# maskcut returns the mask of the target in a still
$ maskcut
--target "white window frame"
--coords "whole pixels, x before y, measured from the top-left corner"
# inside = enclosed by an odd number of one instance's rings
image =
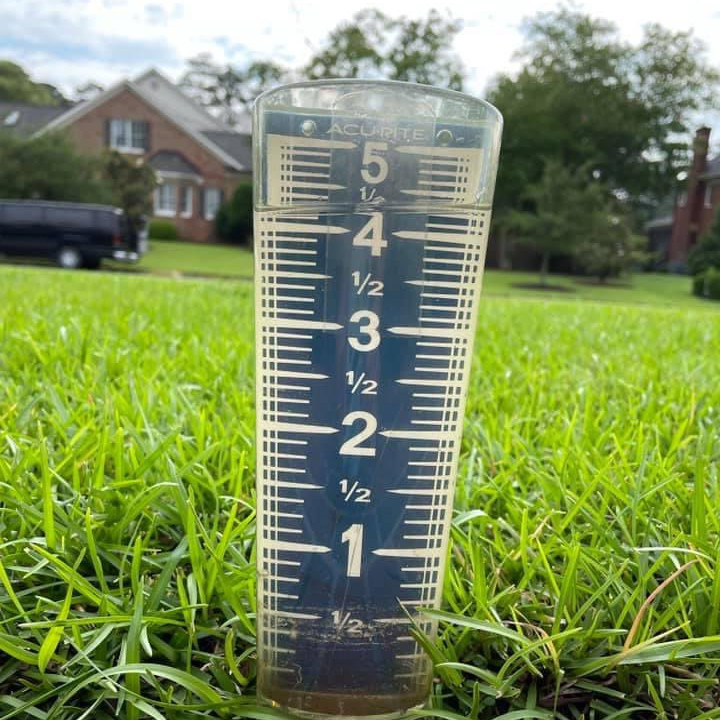
[[[204,190],[204,210],[203,214],[205,220],[210,221],[214,220],[222,202],[222,196],[221,189],[216,187],[206,187]],[[212,213],[208,208],[209,205],[208,200],[211,193],[213,193],[217,199],[217,204]]]
[[[133,145],[134,136],[133,127],[136,123],[145,125],[144,121],[121,118],[114,118],[110,120],[109,143],[110,148],[119,152],[131,154],[144,154],[146,151],[145,143],[147,142],[147,135],[144,139],[145,142],[142,147]],[[125,144],[115,143],[118,134],[117,127],[122,124],[121,138],[129,140],[129,144]]]
[[[158,217],[176,217],[178,206],[178,187],[175,183],[165,182],[156,187],[154,194],[154,215]],[[163,200],[162,195],[162,191],[167,189],[174,191],[171,195],[172,201],[167,207],[161,204]]]
[[[184,185],[181,189],[180,216],[183,218],[189,218],[193,216],[194,194],[194,188],[190,185]],[[187,208],[183,211],[183,206],[187,200]]]

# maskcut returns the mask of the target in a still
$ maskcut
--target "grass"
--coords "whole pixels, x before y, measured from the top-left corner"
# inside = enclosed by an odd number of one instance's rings
[[[0,655],[0,719],[74,720],[281,717],[257,706],[254,696],[254,450],[252,288],[248,283],[183,280],[0,267]],[[430,715],[445,719],[720,718],[720,525],[718,475],[720,404],[720,317],[709,304],[671,308],[488,297],[482,305],[468,405],[440,635],[429,648],[437,667]]]
[[[554,285],[566,288],[565,292],[526,289],[517,287],[518,284],[537,284],[537,274],[490,270],[485,273],[484,292],[486,296],[540,298],[553,298],[569,300],[587,300],[604,302],[637,303],[693,308],[707,306],[706,302],[690,295],[690,279],[685,276],[661,274],[637,274],[621,283],[611,282],[604,286],[566,276],[551,276],[550,282]],[[225,245],[208,245],[184,242],[152,241],[150,250],[136,267],[141,270],[158,274],[182,273],[209,276],[213,275],[248,278],[253,275],[253,257],[246,249]],[[106,262],[107,267],[123,267],[110,262]]]

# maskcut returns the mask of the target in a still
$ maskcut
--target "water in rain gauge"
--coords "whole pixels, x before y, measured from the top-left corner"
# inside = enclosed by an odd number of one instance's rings
[[[256,259],[258,508],[258,693],[267,700],[302,716],[392,716],[424,703],[430,688],[432,665],[410,632],[413,622],[431,636],[435,627],[420,609],[439,606],[466,393],[501,131],[501,116],[490,104],[457,93],[403,83],[325,81],[284,86],[263,95],[256,104],[254,134],[256,181],[255,255]]]

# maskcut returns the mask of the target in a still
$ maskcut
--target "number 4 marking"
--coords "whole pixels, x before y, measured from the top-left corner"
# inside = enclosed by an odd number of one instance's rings
[[[383,232],[383,217],[382,213],[373,213],[368,221],[353,239],[353,244],[357,246],[367,247],[371,248],[371,255],[375,257],[381,256],[382,249],[388,246],[388,242],[382,238]]]

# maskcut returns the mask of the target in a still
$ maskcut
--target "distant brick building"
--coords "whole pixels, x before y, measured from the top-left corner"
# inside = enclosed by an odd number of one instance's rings
[[[223,198],[231,194],[241,180],[251,180],[252,160],[250,135],[237,132],[225,125],[188,97],[156,70],[149,70],[134,80],[125,80],[87,101],[68,107],[39,107],[7,102],[0,103],[0,128],[24,135],[35,135],[53,131],[65,131],[80,150],[92,153],[113,149],[147,163],[155,170],[158,182],[153,199],[154,216],[173,220],[183,238],[202,242],[214,240],[214,217]]]
[[[688,253],[709,228],[720,206],[720,155],[708,160],[710,128],[704,127],[697,130],[693,146],[693,159],[684,185],[677,197],[673,211],[671,229],[667,251],[668,267],[672,270],[683,270],[686,266]]]

